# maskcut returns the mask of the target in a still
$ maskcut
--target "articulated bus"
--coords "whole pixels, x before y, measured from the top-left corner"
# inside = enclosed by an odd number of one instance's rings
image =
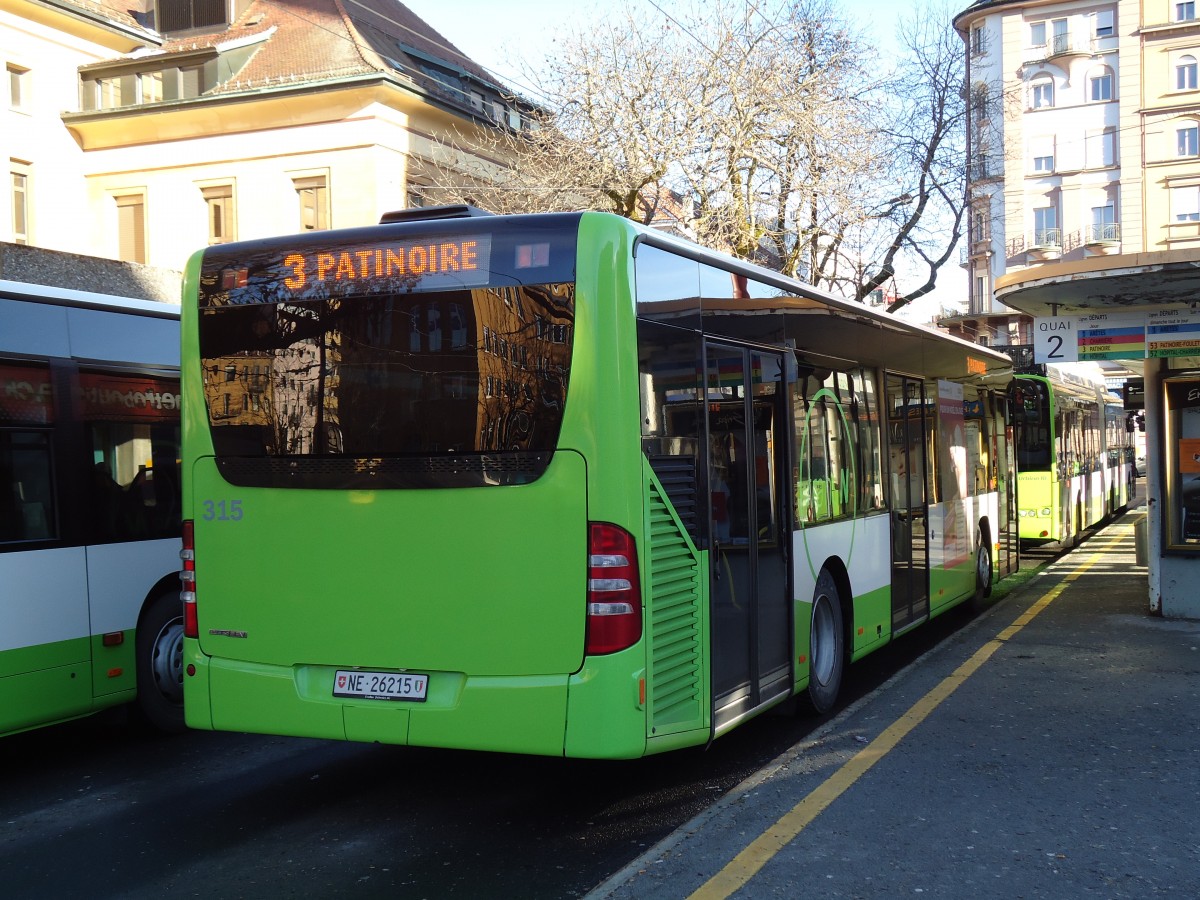
[[[1018,373],[1011,386],[1018,461],[1019,538],[1024,542],[1075,544],[1087,529],[1124,510],[1133,497],[1135,476],[1133,440],[1121,399],[1101,384],[1049,365],[1037,373]]]
[[[1000,484],[1013,478],[1005,463],[1010,359],[604,213],[487,216],[463,207],[389,214],[379,226],[215,246],[193,255],[185,275],[183,314],[185,714],[190,727],[591,758],[630,758],[708,742],[748,718],[793,697],[822,712],[833,706],[847,665],[951,606],[990,594],[1001,525]]]
[[[179,598],[180,502],[179,306],[0,281],[0,736],[74,718],[133,700],[150,724],[169,731],[183,730],[181,670],[182,618]]]

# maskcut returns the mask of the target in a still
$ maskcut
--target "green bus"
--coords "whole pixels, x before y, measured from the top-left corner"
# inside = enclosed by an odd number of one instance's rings
[[[184,729],[181,673],[183,628],[179,598],[180,478],[179,306],[0,280],[0,736],[76,718],[133,701],[149,723],[168,732]]]
[[[770,707],[797,698],[820,712],[834,705],[846,665],[956,604],[988,595],[998,570],[1006,460],[1008,358],[605,213],[489,216],[465,207],[390,213],[380,225],[209,247],[188,261],[183,314],[185,714],[190,727],[574,757],[631,758],[707,742]]]
[[[1059,543],[1069,546],[1076,544],[1086,530],[1125,510],[1133,497],[1136,476],[1133,439],[1123,402],[1103,385],[1050,364],[1035,372],[1019,372],[1011,385],[1017,455],[1019,538],[1028,543]]]

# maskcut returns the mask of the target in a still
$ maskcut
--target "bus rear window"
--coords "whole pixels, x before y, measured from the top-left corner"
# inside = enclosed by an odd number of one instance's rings
[[[541,475],[557,443],[569,377],[574,319],[574,284],[559,283],[215,307],[201,310],[200,340],[204,387],[214,447],[225,478],[238,484],[310,487],[426,487],[524,483]]]

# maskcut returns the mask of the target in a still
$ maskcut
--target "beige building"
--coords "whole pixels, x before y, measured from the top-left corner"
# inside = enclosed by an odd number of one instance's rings
[[[527,128],[529,110],[397,0],[311,0],[302,5],[245,0],[0,0],[0,55],[6,63],[6,88],[0,96],[0,154],[9,162],[10,188],[0,201],[0,240],[181,270],[190,253],[209,244],[306,230],[374,224],[384,211],[435,202],[431,169],[484,171],[499,164],[482,152],[468,159],[446,151],[439,138],[481,147],[490,130]]]
[[[961,260],[971,284],[968,312],[943,324],[979,342],[1008,347],[1019,364],[1065,362],[1088,357],[1069,341],[1061,360],[1048,334],[1075,339],[1081,321],[1120,328],[1135,336],[1124,359],[1110,360],[1144,381],[1147,428],[1147,546],[1150,610],[1161,614],[1200,617],[1200,418],[1200,362],[1200,72],[1200,20],[1194,0],[1110,0],[1104,2],[1037,0],[978,0],[955,18],[967,46],[970,123],[968,127],[970,232]]]

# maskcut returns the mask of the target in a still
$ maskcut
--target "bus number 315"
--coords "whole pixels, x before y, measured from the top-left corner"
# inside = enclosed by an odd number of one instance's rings
[[[242,520],[244,513],[241,499],[237,500],[207,500],[203,501],[203,519],[207,521],[238,521]]]

